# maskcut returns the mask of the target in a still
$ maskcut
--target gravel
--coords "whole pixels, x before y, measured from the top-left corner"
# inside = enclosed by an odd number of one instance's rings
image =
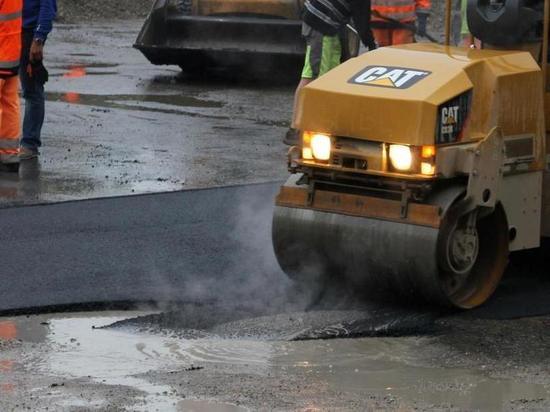
[[[433,343],[443,351],[440,355],[434,357],[435,363],[440,366],[453,368],[480,369],[487,373],[494,378],[513,379],[523,382],[535,383],[545,385],[550,385],[550,352],[547,347],[550,340],[550,316],[509,320],[483,320],[463,319],[456,317],[442,320],[438,322],[446,332],[435,338]]]

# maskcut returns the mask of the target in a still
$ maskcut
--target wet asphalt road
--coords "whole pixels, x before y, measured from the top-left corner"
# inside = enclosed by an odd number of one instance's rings
[[[247,302],[252,315],[308,308],[310,296],[296,296],[292,284],[280,270],[274,256],[271,241],[271,222],[275,195],[281,183],[272,183],[73,202],[49,205],[8,208],[0,209],[2,253],[2,287],[0,291],[0,311],[49,306],[110,302],[174,302],[209,303]],[[513,256],[505,281],[494,298],[485,306],[475,311],[464,313],[465,317],[496,319],[509,319],[550,313],[550,280],[543,269],[549,264],[543,250]],[[328,296],[316,305],[318,309],[365,309],[361,300]],[[358,323],[350,326],[352,336],[366,333],[372,325]],[[386,307],[386,314],[379,322],[401,316],[403,312]],[[421,308],[420,312],[442,315],[447,313],[431,308]],[[380,307],[367,304],[366,309],[381,311]]]
[[[270,229],[273,199],[279,184],[264,184],[218,189],[65,203],[54,205],[0,209],[0,241],[3,246],[0,297],[0,310],[93,302],[138,301],[187,301],[202,302],[219,299],[240,298],[253,299],[268,298],[274,303],[282,298],[284,288],[288,283],[278,267],[271,248]]]
[[[0,172],[0,205],[38,203],[178,190],[185,189],[283,180],[286,174],[286,149],[281,140],[291,117],[294,79],[269,78],[252,79],[244,74],[237,79],[220,73],[193,79],[181,76],[179,67],[172,66],[154,66],[138,51],[132,48],[143,21],[93,22],[85,25],[57,24],[46,46],[46,64],[50,72],[50,80],[47,84],[47,111],[44,129],[42,159],[38,167],[25,168],[18,176]]]

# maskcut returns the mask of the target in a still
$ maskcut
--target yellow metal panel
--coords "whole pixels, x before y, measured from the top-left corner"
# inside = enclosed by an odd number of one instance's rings
[[[432,44],[414,44],[395,47],[383,48],[365,54],[342,65],[312,83],[301,91],[295,125],[300,129],[376,141],[417,145],[434,144],[438,106],[473,88],[474,92],[470,121],[465,131],[464,139],[477,139],[485,135],[496,126],[501,126],[504,134],[533,133],[540,137],[544,127],[542,114],[543,100],[541,71],[535,60],[527,52],[492,50],[476,50],[448,47]],[[429,73],[409,87],[400,88],[379,87],[387,83],[387,79],[378,79],[369,85],[351,83],[363,70],[372,67],[400,68]]]
[[[295,0],[196,0],[197,8],[194,9],[197,15],[230,14],[240,13],[264,15],[279,17],[290,19],[300,19],[300,4]]]

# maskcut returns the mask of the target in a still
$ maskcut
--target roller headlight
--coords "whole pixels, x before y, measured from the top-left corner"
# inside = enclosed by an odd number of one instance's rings
[[[408,171],[412,168],[413,164],[413,154],[411,149],[409,146],[401,145],[390,145],[389,150],[389,157],[393,168],[399,171]]]
[[[304,132],[302,137],[303,141],[302,150],[302,157],[306,160],[316,160],[325,162],[329,160],[331,156],[332,144],[331,137],[325,134],[319,133]]]
[[[331,140],[330,136],[322,134],[314,134],[311,139],[311,146],[313,157],[318,160],[324,161],[328,161],[330,159],[331,151]]]

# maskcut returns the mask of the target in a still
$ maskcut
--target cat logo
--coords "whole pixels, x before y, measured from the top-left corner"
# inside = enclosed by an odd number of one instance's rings
[[[349,83],[370,86],[401,89],[407,89],[426,77],[431,74],[431,72],[399,67],[377,66],[368,66],[350,80]]]
[[[441,130],[442,134],[450,134],[454,133],[455,126],[458,122],[459,110],[459,106],[455,106],[451,107],[443,107],[441,110],[441,119],[442,123],[441,126]]]

